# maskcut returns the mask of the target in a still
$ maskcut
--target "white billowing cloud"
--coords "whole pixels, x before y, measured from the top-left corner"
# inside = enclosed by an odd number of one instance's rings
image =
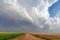
[[[46,24],[49,24],[50,28],[51,30],[52,28],[52,30],[60,27],[59,23],[60,25],[60,19],[56,17],[53,18],[51,18],[47,20]]]
[[[48,31],[54,30],[55,31],[57,29],[60,28],[60,25],[59,24],[60,24],[60,19],[56,17],[55,18],[51,18],[49,17],[49,12],[48,12],[48,9],[52,4],[55,3],[57,0],[3,0],[3,1],[2,0],[0,5],[0,14],[1,14],[0,16],[1,18],[0,18],[1,20],[0,21],[1,23],[0,23],[0,26],[4,25],[4,26],[9,26],[8,31],[12,31],[12,30],[14,31],[15,30],[15,31],[25,31],[26,33],[27,31],[33,32],[34,31],[35,32],[41,31],[41,32],[47,32]],[[6,28],[5,27],[0,27],[5,30]],[[9,30],[9,28],[11,29],[12,28],[12,30]],[[4,18],[2,19],[2,18]],[[6,20],[8,20],[6,21]],[[8,22],[6,23],[6,22]],[[23,29],[25,29],[23,30]],[[1,7],[2,7],[2,8]],[[6,18],[6,19],[5,19]],[[1,21],[2,21],[2,22]],[[18,26],[18,27],[17,27]],[[5,29],[4,28],[5,28]]]
[[[60,26],[59,23],[60,25],[60,18],[56,17],[53,18],[50,18],[49,21],[48,19],[46,23],[50,25],[48,26],[51,28],[49,28],[51,32],[59,32],[60,28],[59,30]]]
[[[54,3],[58,1],[59,0],[48,0],[48,1],[50,5],[50,6],[54,4]]]
[[[16,0],[3,0],[3,2],[6,4],[13,5],[18,1]]]
[[[48,6],[49,8],[53,3],[57,1],[57,0],[52,2],[50,5],[49,1],[44,1],[40,0],[40,4],[36,5],[38,6],[36,7],[31,8],[34,9],[32,11],[34,12],[31,12],[35,14],[35,17],[37,17],[37,19],[34,19],[37,25],[39,25],[41,27],[43,27],[47,25],[47,26],[51,28],[51,27],[55,29],[57,26],[60,27],[58,25],[60,24],[58,23],[57,25],[57,21],[59,22],[60,22],[60,21],[57,20],[59,19],[57,18],[49,18],[49,14],[47,10],[48,10]],[[46,24],[44,24],[48,21],[50,21]],[[49,19],[50,20],[48,20],[48,19]],[[53,20],[52,21],[52,19],[53,19]],[[56,20],[56,21],[55,22],[55,20]],[[54,23],[55,23],[55,24],[54,25]],[[42,26],[42,25],[43,25],[44,26]],[[56,24],[56,27],[55,26]]]

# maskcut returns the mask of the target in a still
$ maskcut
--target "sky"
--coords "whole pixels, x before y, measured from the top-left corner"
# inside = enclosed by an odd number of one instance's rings
[[[51,32],[56,33],[60,33],[60,14],[59,16],[60,12],[60,7],[59,3],[60,5],[60,0],[0,0],[0,31],[3,32],[49,32],[53,33]]]
[[[56,15],[56,18],[58,14],[59,16],[60,12],[59,14],[56,13],[60,11],[60,0],[59,0],[56,2],[51,6],[50,6],[48,10],[50,14],[50,17],[55,17]]]

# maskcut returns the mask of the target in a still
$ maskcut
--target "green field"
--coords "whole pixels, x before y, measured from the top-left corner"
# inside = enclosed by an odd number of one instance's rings
[[[25,33],[0,33],[0,40],[6,40],[10,38],[14,38],[22,35]]]
[[[34,34],[28,33],[36,37],[41,38],[47,40],[60,40],[60,34]],[[10,32],[3,33],[5,32],[1,33],[0,31],[0,40],[5,40],[18,37],[23,35],[27,33],[8,33]]]
[[[31,34],[34,36],[41,38],[48,40],[60,40],[60,34]]]

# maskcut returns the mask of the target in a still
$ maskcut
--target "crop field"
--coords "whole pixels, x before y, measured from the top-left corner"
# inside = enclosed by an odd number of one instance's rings
[[[34,36],[45,39],[46,40],[60,40],[60,34],[31,34]]]
[[[8,33],[10,32],[3,33],[5,32],[1,33],[0,31],[0,40],[33,40],[31,39],[36,40],[60,40],[60,34],[40,34],[28,33]],[[28,38],[27,39],[27,37],[28,37]]]
[[[25,33],[0,33],[0,40],[6,40],[10,38],[15,38],[15,37],[23,35]]]

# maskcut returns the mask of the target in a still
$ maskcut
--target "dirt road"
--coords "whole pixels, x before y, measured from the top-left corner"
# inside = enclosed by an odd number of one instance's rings
[[[39,38],[34,36],[30,34],[28,34],[26,33],[25,35],[18,37],[14,39],[8,39],[11,40],[44,40],[46,39]]]

